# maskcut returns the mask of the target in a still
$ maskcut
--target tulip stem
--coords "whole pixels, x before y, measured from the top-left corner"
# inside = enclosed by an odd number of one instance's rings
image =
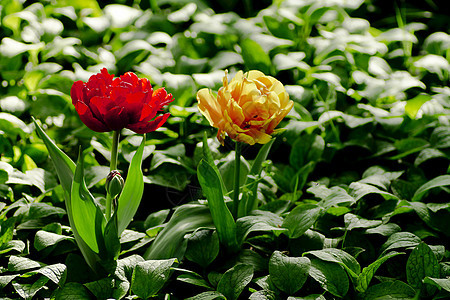
[[[233,214],[236,219],[238,215],[239,199],[240,179],[240,171],[241,151],[241,143],[237,141],[236,140],[235,149],[235,161],[234,184],[233,205]]]
[[[120,132],[118,129],[117,131],[113,131],[113,139],[111,153],[110,167],[110,171],[116,170],[117,168],[118,148],[119,142]],[[106,203],[106,219],[108,222],[111,217],[112,211],[112,200],[113,200],[109,192],[107,192]]]

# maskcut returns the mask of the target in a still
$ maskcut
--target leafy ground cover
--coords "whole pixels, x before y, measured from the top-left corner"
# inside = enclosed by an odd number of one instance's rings
[[[402,2],[388,4],[375,1],[227,1],[120,1],[110,4],[88,1],[34,1],[3,0],[0,6],[0,133],[0,296],[5,298],[104,299],[110,298],[213,299],[442,299],[450,298],[449,228],[450,142],[450,113],[448,16],[432,0],[415,7]],[[171,115],[164,127],[148,135],[143,150],[144,193],[138,213],[120,238],[121,253],[110,274],[95,274],[89,269],[75,243],[65,210],[64,192],[43,141],[39,138],[32,117],[40,120],[46,133],[76,162],[80,145],[85,151],[85,177],[87,185],[99,202],[104,204],[104,187],[112,145],[110,133],[95,133],[82,124],[71,102],[70,89],[75,80],[86,80],[104,66],[117,76],[129,70],[149,79],[155,87],[164,86],[176,99],[169,107]],[[230,74],[257,69],[282,81],[295,107],[281,124],[286,130],[276,138],[257,178],[258,209],[235,220],[238,248],[233,250],[221,243],[204,196],[209,192],[200,188],[203,149],[208,149],[223,179],[225,192],[233,191],[234,144],[228,138],[222,147],[215,138],[216,132],[197,110],[195,94],[201,88],[219,89],[226,68]],[[127,130],[120,142],[119,169],[125,172],[142,138]],[[251,167],[257,164],[260,146],[244,146],[242,152],[241,177],[255,180]]]

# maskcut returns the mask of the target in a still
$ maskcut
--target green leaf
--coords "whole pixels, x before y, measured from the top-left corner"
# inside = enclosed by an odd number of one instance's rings
[[[183,282],[191,284],[208,289],[209,290],[213,289],[209,283],[200,275],[194,272],[190,271],[186,271],[186,273],[181,275],[177,277],[177,280]]]
[[[132,277],[131,288],[134,293],[141,298],[146,299],[157,294],[158,292],[169,278],[170,269],[177,259],[173,259],[161,260],[149,260],[138,263],[135,267]]]
[[[396,280],[394,281],[388,281],[372,286],[363,294],[362,294],[361,298],[367,300],[393,299],[416,299],[415,296],[416,293],[414,289],[405,283],[401,281]]]
[[[419,187],[416,191],[412,199],[412,201],[420,201],[428,190],[433,189],[431,188],[441,187],[445,186],[450,185],[450,175],[443,175],[436,177]]]
[[[421,242],[420,238],[413,234],[414,233],[406,232],[399,232],[391,235],[388,239],[381,247],[382,252],[385,253],[390,250],[400,248],[415,247]]]
[[[440,278],[440,267],[435,255],[429,246],[425,243],[421,242],[414,248],[410,255],[406,264],[406,274],[409,285],[416,289],[421,290],[423,283],[423,279],[426,277]]]
[[[253,276],[253,267],[248,265],[242,264],[238,264],[224,273],[217,286],[217,291],[221,293],[225,296],[227,300],[236,300],[245,288],[250,282]]]
[[[104,278],[97,281],[85,283],[84,285],[96,298],[97,299],[109,299],[112,297],[114,286],[114,279],[112,278]]]
[[[205,268],[216,258],[219,253],[219,239],[216,231],[208,230],[198,230],[191,235],[188,239],[188,243],[187,248],[185,255],[187,259],[196,263]]]
[[[239,216],[245,216],[249,214],[253,210],[257,209],[258,206],[257,195],[258,184],[257,179],[260,175],[262,170],[262,166],[263,162],[267,159],[268,154],[276,138],[272,138],[270,141],[262,146],[257,155],[251,166],[251,168],[248,174],[249,175],[244,183],[248,185],[249,192],[244,193],[243,197],[239,206]]]
[[[16,272],[21,271],[29,270],[42,267],[44,264],[30,259],[25,257],[11,255],[8,262],[8,270]]]
[[[450,278],[439,278],[425,277],[423,281],[424,283],[433,285],[439,288],[439,289],[443,289],[447,291],[448,292],[450,292]]]
[[[63,288],[57,291],[56,295],[56,299],[60,300],[64,300],[85,299],[92,299],[91,295],[88,291],[82,284],[75,282],[70,282],[66,284],[65,284]]]
[[[349,287],[349,282],[347,274],[343,267],[336,263],[324,261],[316,258],[311,258],[311,266],[309,271],[309,275],[313,278],[326,290],[335,296],[339,297],[343,297],[347,294]]]
[[[311,135],[304,135],[300,137],[294,142],[290,156],[289,160],[291,165],[297,169],[304,167],[308,163],[312,161],[317,161],[320,159],[325,148],[325,140],[319,135],[313,134]]]
[[[408,116],[413,119],[415,119],[418,112],[421,106],[428,101],[431,100],[431,96],[427,94],[421,94],[411,99],[406,102],[405,109],[405,111]]]
[[[375,273],[380,266],[387,260],[402,253],[399,253],[396,252],[389,254],[382,257],[378,259],[367,267],[363,268],[362,272],[358,275],[356,286],[356,290],[360,292],[365,292],[367,289]]]
[[[201,160],[198,166],[198,179],[204,194],[205,194],[207,199],[213,221],[218,233],[220,241],[229,248],[234,248],[237,246],[236,233],[236,225],[232,215],[225,203],[222,188],[222,184],[220,179],[220,175],[215,168],[213,168],[206,160]]]
[[[60,286],[63,286],[65,282],[67,273],[66,271],[67,269],[66,265],[65,265],[61,263],[57,263],[57,264],[50,265],[43,267],[37,271],[39,273],[43,275],[52,281],[56,284]]]
[[[289,238],[294,239],[299,237],[303,234],[315,223],[317,219],[321,214],[322,208],[314,204],[303,204],[295,208],[288,214],[283,223],[282,227],[289,229]]]
[[[36,121],[37,120],[33,120],[36,127],[36,130],[39,136],[44,142],[45,146],[46,146],[50,156],[52,159],[56,169],[57,174],[66,193],[70,197],[72,182],[73,175],[75,172],[76,165],[65,153],[61,151],[42,129]]]
[[[348,213],[344,215],[344,221],[346,229],[349,231],[356,228],[371,228],[376,227],[384,223],[380,220],[368,220],[359,216],[349,213]]]
[[[72,203],[71,199],[72,183],[76,167],[75,163],[63,152],[55,144],[42,129],[37,122],[33,119],[38,135],[43,141],[53,162],[59,179],[64,190],[65,204],[70,224],[77,244],[90,267],[94,269],[96,261],[98,261],[98,257],[96,254],[83,239],[78,232],[73,219],[72,210]]]
[[[281,227],[283,220],[283,218],[273,213],[266,211],[254,210],[251,215],[244,217],[238,219],[236,224],[237,226],[237,239],[240,246],[243,243],[249,233],[256,231],[265,231],[263,232],[272,231],[277,231],[279,232],[286,231],[286,229]]]
[[[84,177],[83,173],[84,169],[84,156],[80,151],[78,160],[72,185],[71,200],[71,215],[73,219],[73,227],[75,227],[81,238],[90,248],[94,252],[99,254],[101,246],[98,242],[103,240],[102,233],[105,221],[104,216],[100,209],[97,205],[94,198],[87,189],[84,181]]]
[[[296,293],[303,285],[306,281],[308,274],[310,266],[310,260],[306,257],[288,257],[284,255],[279,251],[275,251],[272,255],[269,261],[269,271],[270,279],[275,285],[275,286],[289,295]]]
[[[71,237],[50,232],[42,230],[39,230],[35,235],[34,242],[34,246],[36,250],[40,251],[48,247],[51,247],[64,240],[74,240]]]
[[[250,70],[259,70],[265,74],[269,74],[271,70],[271,61],[268,55],[258,43],[250,39],[246,39],[240,42],[240,46],[242,50],[242,55],[244,62],[245,66]]]
[[[224,295],[219,292],[215,291],[206,291],[208,292],[204,292],[192,297],[186,298],[186,300],[206,300],[223,299],[227,299]]]
[[[117,209],[111,218],[106,225],[103,236],[104,236],[105,251],[106,259],[117,260],[121,248],[120,244],[121,244],[119,237],[118,230],[118,224]]]
[[[15,140],[18,135],[22,138],[26,138],[26,135],[30,133],[30,131],[27,126],[22,120],[15,116],[11,114],[3,112],[0,112],[0,129],[13,139]]]
[[[143,174],[141,168],[142,158],[145,142],[145,136],[144,134],[142,141],[131,162],[123,190],[118,200],[117,217],[118,236],[120,236],[124,229],[128,226],[135,214],[140,204],[143,193],[144,187]]]
[[[157,236],[155,240],[147,251],[144,256],[147,259],[160,259],[177,257],[181,258],[183,255],[185,247],[185,235],[202,227],[211,228],[214,226],[209,209],[206,205],[192,204],[187,204],[181,206],[176,209],[170,220],[165,227]]]
[[[335,248],[328,248],[320,250],[306,252],[305,254],[309,254],[313,255],[318,258],[324,260],[324,261],[335,262],[339,264],[347,270],[349,274],[354,278],[361,272],[361,268],[357,260],[353,256],[342,250]]]
[[[19,283],[15,282],[12,284],[17,293],[23,298],[28,299],[32,299],[38,291],[42,289],[45,286],[49,279],[44,276],[42,276],[32,284]]]

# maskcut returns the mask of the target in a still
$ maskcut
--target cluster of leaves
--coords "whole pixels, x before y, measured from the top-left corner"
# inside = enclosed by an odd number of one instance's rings
[[[101,6],[95,0],[32,2],[4,0],[0,7],[0,297],[87,299],[169,297],[175,299],[243,299],[416,298],[433,299],[450,297],[449,233],[450,138],[449,37],[445,16],[427,0],[428,7],[381,7],[374,1],[279,1],[256,8],[266,2],[228,1],[226,5],[208,1],[139,1]],[[149,135],[144,148],[144,197],[136,218],[120,238],[122,253],[109,274],[92,274],[77,249],[64,207],[64,194],[45,146],[36,133],[30,116],[40,119],[50,137],[75,160],[80,144],[85,150],[85,181],[99,203],[104,203],[104,185],[112,142],[108,133],[94,134],[81,123],[70,101],[70,87],[75,80],[85,80],[103,66],[118,75],[131,70],[149,78],[155,86],[163,85],[176,97],[167,126]],[[233,251],[221,244],[197,179],[197,167],[203,156],[202,146],[208,144],[227,193],[233,189],[234,154],[230,143],[221,148],[213,137],[202,142],[203,133],[215,134],[195,108],[195,93],[200,87],[219,88],[225,67],[230,71],[257,69],[281,79],[296,105],[284,123],[286,130],[274,143],[259,178],[251,175],[258,146],[244,148],[240,176],[258,182],[258,210],[236,220],[236,234],[241,247]],[[142,138],[125,131],[120,144],[119,169],[126,170]]]

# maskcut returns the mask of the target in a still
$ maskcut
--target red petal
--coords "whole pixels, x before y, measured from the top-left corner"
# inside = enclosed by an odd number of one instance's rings
[[[94,117],[94,116],[89,108],[85,103],[81,102],[77,102],[75,106],[76,110],[78,113],[82,122],[89,128],[94,131],[99,132],[103,132],[110,131],[110,129],[103,123]]]
[[[75,81],[71,88],[71,92],[70,92],[72,100],[72,104],[75,106],[78,101],[85,102],[84,99],[84,91],[85,85],[83,81]]]
[[[142,109],[141,111],[141,115],[139,119],[140,122],[144,121],[145,122],[149,121],[155,117],[157,113],[158,110],[153,108],[152,106],[145,104]]]
[[[128,125],[129,119],[128,115],[125,109],[122,107],[115,106],[107,111],[107,112],[103,117],[104,120],[108,127],[112,130],[119,130],[124,128]]]
[[[125,127],[139,134],[149,133],[150,132],[154,131],[160,127],[165,123],[167,119],[170,115],[170,113],[166,113],[166,114],[159,116],[154,120],[150,122],[140,122],[133,124],[127,126],[129,127]]]

